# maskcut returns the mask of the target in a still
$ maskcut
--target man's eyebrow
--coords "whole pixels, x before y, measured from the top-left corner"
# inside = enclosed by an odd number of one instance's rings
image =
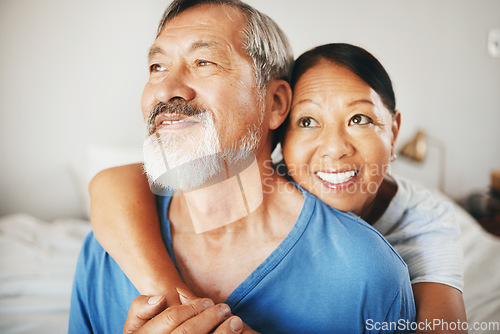
[[[206,48],[207,49],[216,49],[220,48],[221,44],[219,42],[215,41],[206,41],[200,40],[200,41],[193,42],[189,48],[190,53],[191,52],[200,49]],[[161,55],[165,55],[165,54],[164,50],[160,47],[156,45],[153,45],[150,49],[148,55],[148,59],[152,59],[155,56],[159,54]]]
[[[158,46],[153,45],[150,49],[148,55],[148,59],[150,60],[155,56],[159,54],[163,55],[165,54],[163,50],[163,49]]]
[[[192,51],[199,49],[205,48],[208,49],[215,49],[220,48],[220,43],[216,41],[208,41],[200,40],[193,43],[192,43],[189,50]]]

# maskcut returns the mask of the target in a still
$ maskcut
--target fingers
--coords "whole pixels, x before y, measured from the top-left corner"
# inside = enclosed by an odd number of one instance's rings
[[[213,333],[214,334],[226,334],[243,333],[247,333],[243,331],[244,327],[244,325],[242,321],[239,317],[235,316],[232,316],[229,318],[220,325]],[[248,333],[252,333],[251,331]]]
[[[211,333],[213,329],[223,322],[231,316],[231,311],[228,305],[224,304],[218,304],[206,309],[200,314],[187,320],[180,326],[175,330],[171,333],[179,334],[190,333]]]
[[[180,300],[181,304],[185,304],[189,302],[191,300],[195,298],[196,298],[192,292],[188,289],[185,289],[177,287],[176,290],[178,294],[178,299]]]
[[[214,305],[213,301],[207,298],[203,299],[197,298],[183,305],[170,307],[159,314],[145,324],[137,333],[208,333],[218,324],[223,321],[229,316],[224,309],[221,305]]]
[[[123,329],[123,333],[126,334],[132,333],[136,331],[143,326],[152,318],[159,314],[166,309],[167,305],[167,299],[163,296],[150,296],[140,295],[134,299],[129,310],[125,324]]]
[[[167,303],[169,307],[183,304],[192,299],[196,298],[196,297],[190,289],[184,284],[178,284],[181,286],[179,286],[175,289],[170,289],[164,294],[167,299]]]
[[[181,303],[179,299],[179,296],[176,290],[170,290],[164,293],[164,295],[167,300],[167,306],[170,307],[172,306],[181,305]]]
[[[207,298],[203,299],[198,298],[186,291],[180,290],[179,295],[182,305],[167,307],[167,298],[164,296],[146,296],[142,295],[135,298],[132,304],[124,326],[123,334],[136,333],[175,333],[179,334],[190,333],[210,333],[215,329],[215,333],[219,334],[230,333],[256,333],[242,322],[240,318],[232,315],[229,306],[225,304],[214,305],[213,301]]]
[[[246,324],[237,316],[232,316],[219,326],[212,334],[260,334],[252,329]]]

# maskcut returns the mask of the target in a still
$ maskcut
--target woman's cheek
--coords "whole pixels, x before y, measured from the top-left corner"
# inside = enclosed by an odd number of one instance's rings
[[[296,131],[290,130],[286,135],[286,139],[284,143],[284,157],[288,165],[289,164],[293,164],[302,163],[303,157],[307,150],[305,141]]]

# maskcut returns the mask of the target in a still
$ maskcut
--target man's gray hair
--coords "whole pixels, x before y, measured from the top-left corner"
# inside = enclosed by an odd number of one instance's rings
[[[231,5],[240,10],[245,15],[248,24],[246,28],[242,31],[244,39],[243,41],[245,52],[253,61],[255,71],[257,88],[262,89],[266,88],[270,80],[275,79],[289,80],[290,75],[293,63],[293,53],[286,36],[276,23],[270,18],[249,5],[239,0],[174,0],[165,11],[159,25],[157,36],[160,34],[166,23],[180,13],[192,7],[204,4]]]

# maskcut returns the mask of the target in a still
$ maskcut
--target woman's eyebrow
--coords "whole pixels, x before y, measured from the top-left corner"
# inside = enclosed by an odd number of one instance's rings
[[[302,99],[298,101],[295,103],[293,103],[293,106],[295,106],[306,103],[311,103],[317,106],[321,105],[317,102],[311,99],[307,98],[308,99]]]
[[[361,104],[366,103],[371,105],[375,105],[374,104],[371,100],[363,99],[359,99],[361,100],[356,100],[349,103],[347,106],[350,107],[356,104]]]

